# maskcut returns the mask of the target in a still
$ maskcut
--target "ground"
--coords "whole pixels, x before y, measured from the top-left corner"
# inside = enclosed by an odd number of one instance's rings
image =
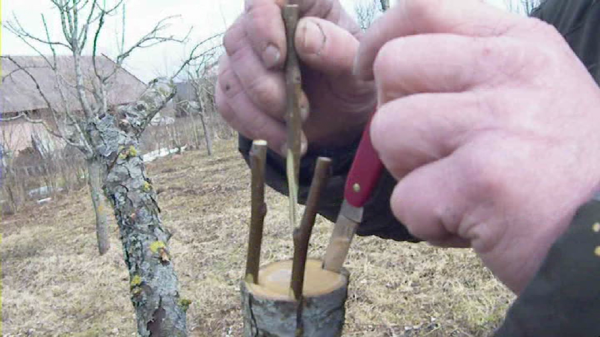
[[[111,249],[106,255],[98,257],[91,204],[86,188],[41,206],[31,206],[20,214],[2,218],[3,326],[3,336],[135,336],[134,312],[129,300],[129,285],[116,224],[111,224]],[[202,151],[194,151],[157,160],[149,165],[149,174],[160,193],[158,197],[164,223],[173,233],[170,250],[179,278],[182,297],[193,300],[188,313],[188,326],[191,336],[241,336],[239,282],[244,268],[249,217],[249,170],[237,152],[234,141],[224,141],[216,145],[215,156],[209,157]],[[500,322],[513,296],[482,265],[470,250],[443,250],[423,244],[398,243],[374,238],[356,238],[346,265],[351,275],[344,336],[488,336]],[[292,249],[291,230],[287,222],[287,199],[269,189],[267,193],[268,214],[266,220],[262,257],[264,263],[291,257]],[[315,227],[309,254],[315,257],[322,256],[332,225],[320,217]]]

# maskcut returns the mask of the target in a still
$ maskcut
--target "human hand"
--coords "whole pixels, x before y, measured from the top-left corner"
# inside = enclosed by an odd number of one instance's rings
[[[395,215],[415,236],[441,246],[472,246],[488,267],[512,290],[519,293],[536,272],[552,244],[565,231],[578,207],[590,198],[600,185],[600,92],[592,77],[554,28],[540,21],[502,12],[477,0],[448,1],[440,0],[402,0],[367,31],[361,43],[357,60],[357,74],[366,80],[374,77],[378,94],[378,110],[372,123],[371,132],[373,143],[385,165],[399,181],[391,198],[391,206]]]
[[[301,18],[296,31],[295,46],[300,59],[304,94],[301,100],[304,125],[303,151],[306,151],[306,141],[314,147],[333,147],[346,145],[358,137],[375,106],[375,95],[372,81],[357,80],[352,73],[354,59],[362,33],[356,24],[342,8],[337,0],[300,0],[299,6]],[[228,30],[224,38],[224,45],[227,53],[220,61],[216,100],[219,111],[232,127],[249,139],[266,139],[271,148],[281,154],[286,153],[285,146],[286,134],[284,120],[286,96],[284,74],[282,67],[286,57],[286,44],[284,24],[281,15],[282,0],[246,0],[245,11]]]

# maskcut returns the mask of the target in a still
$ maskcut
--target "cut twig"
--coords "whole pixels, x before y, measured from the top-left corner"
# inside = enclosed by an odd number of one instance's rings
[[[328,172],[331,162],[330,158],[318,158],[303,217],[301,221],[300,227],[296,228],[293,235],[294,243],[294,253],[292,271],[291,286],[295,299],[300,300],[302,296],[307,253],[310,238],[317,214],[318,204],[322,190],[326,184],[328,177]]]
[[[297,213],[296,209],[297,201],[299,172],[301,149],[301,142],[302,124],[299,100],[302,94],[301,80],[301,76],[298,58],[295,47],[294,40],[299,14],[298,5],[285,5],[283,9],[283,19],[286,27],[287,47],[287,56],[285,64],[286,92],[287,96],[286,111],[285,117],[288,131],[287,140],[286,166],[289,194],[290,227],[293,229],[296,225],[296,221]]]
[[[261,247],[262,241],[264,220],[267,210],[264,199],[265,187],[265,167],[267,147],[267,142],[263,140],[254,141],[250,155],[251,175],[251,221],[250,226],[248,251],[245,278],[248,283],[258,283]]]

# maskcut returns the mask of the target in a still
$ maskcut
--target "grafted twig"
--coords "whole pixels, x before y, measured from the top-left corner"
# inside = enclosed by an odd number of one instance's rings
[[[252,177],[251,188],[251,221],[250,226],[248,251],[245,278],[248,283],[258,283],[260,260],[260,256],[262,241],[264,221],[267,209],[264,199],[265,183],[265,169],[267,146],[267,142],[263,140],[254,140],[250,156],[250,161]]]
[[[286,111],[285,117],[288,131],[287,138],[286,168],[289,194],[290,226],[293,229],[296,225],[296,211],[299,176],[299,168],[301,149],[302,119],[301,121],[299,100],[302,94],[301,77],[299,62],[294,43],[295,33],[298,21],[299,12],[298,5],[286,5],[283,9],[283,19],[286,27],[287,47],[287,56],[285,64],[286,92],[287,96]]]
[[[315,170],[306,204],[305,211],[301,221],[300,227],[296,228],[293,235],[294,243],[294,253],[292,271],[291,286],[295,299],[299,300],[302,296],[305,270],[309,241],[316,218],[320,196],[323,189],[326,185],[328,178],[328,172],[331,162],[329,158],[320,157],[317,161]]]

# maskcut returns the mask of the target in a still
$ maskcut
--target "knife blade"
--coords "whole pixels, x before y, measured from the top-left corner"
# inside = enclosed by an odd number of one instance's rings
[[[350,245],[358,227],[362,221],[363,215],[363,207],[369,199],[381,175],[383,169],[383,165],[372,145],[370,134],[370,128],[371,120],[365,128],[353,162],[347,178],[344,190],[344,199],[329,242],[323,261],[323,269],[338,273],[340,272],[349,250]]]

